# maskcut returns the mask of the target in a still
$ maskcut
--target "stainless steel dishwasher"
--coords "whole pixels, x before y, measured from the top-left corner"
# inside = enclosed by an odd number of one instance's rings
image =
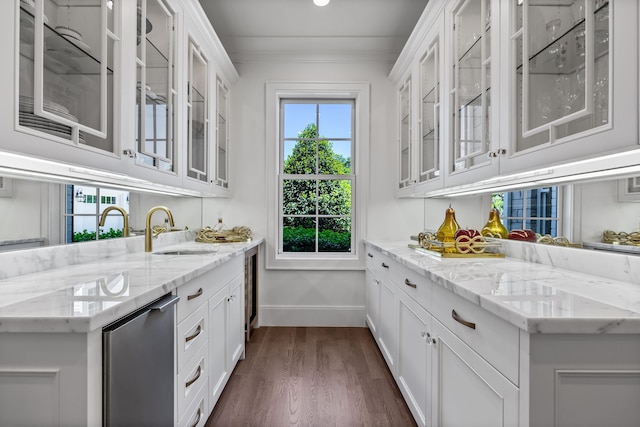
[[[131,427],[151,426],[155,427],[172,426],[174,421],[174,381],[175,377],[174,356],[175,305],[180,297],[168,294],[158,300],[103,328],[103,426]]]

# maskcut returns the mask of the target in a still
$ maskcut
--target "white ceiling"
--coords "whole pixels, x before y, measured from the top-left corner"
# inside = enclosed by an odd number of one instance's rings
[[[266,55],[273,59],[278,56],[293,55],[302,60],[308,60],[349,58],[355,60],[373,59],[395,61],[429,0],[332,0],[326,7],[315,6],[311,0],[199,0],[220,39],[234,62],[257,59]]]

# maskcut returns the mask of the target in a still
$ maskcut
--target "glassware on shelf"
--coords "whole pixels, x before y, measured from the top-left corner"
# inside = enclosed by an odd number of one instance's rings
[[[574,20],[574,25],[585,19],[585,0],[574,0],[572,4],[571,5],[571,12],[573,16]]]
[[[582,21],[575,29],[576,51],[576,56],[585,56],[585,25]]]
[[[548,36],[549,42],[555,42],[558,36],[561,24],[561,19],[553,19],[548,21],[546,25],[546,31]],[[553,43],[549,48],[549,54],[557,54],[560,50],[560,43]]]

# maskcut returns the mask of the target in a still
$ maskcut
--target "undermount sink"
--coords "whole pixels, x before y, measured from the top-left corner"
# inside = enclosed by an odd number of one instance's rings
[[[214,250],[197,250],[184,249],[180,250],[171,250],[154,252],[153,254],[160,255],[210,255],[218,253]]]

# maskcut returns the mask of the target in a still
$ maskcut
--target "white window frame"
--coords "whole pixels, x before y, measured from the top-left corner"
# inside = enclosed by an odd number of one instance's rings
[[[532,217],[528,216],[523,213],[523,217],[509,216],[506,213],[500,216],[503,223],[506,223],[508,219],[512,218],[513,219],[522,220],[523,226],[524,227],[527,220],[556,220],[556,237],[567,237],[563,235],[564,229],[563,224],[565,220],[564,213],[565,209],[564,192],[563,186],[559,185],[548,185],[541,187],[536,187],[520,189],[516,189],[502,192],[503,194],[521,191],[526,194],[530,190],[557,186],[557,198],[556,207],[557,215],[554,217]],[[528,205],[526,195],[523,201],[523,212],[526,212]]]
[[[266,269],[319,270],[364,270],[365,260],[363,255],[364,249],[361,242],[366,226],[366,205],[370,132],[370,87],[369,83],[303,82],[267,82],[266,87],[266,163],[265,168],[267,176],[266,181],[267,209]],[[354,221],[352,227],[353,249],[352,253],[280,253],[279,247],[281,229],[279,184],[280,162],[280,105],[282,99],[354,99],[355,116],[352,173],[355,177],[352,189],[356,202],[352,205]]]

